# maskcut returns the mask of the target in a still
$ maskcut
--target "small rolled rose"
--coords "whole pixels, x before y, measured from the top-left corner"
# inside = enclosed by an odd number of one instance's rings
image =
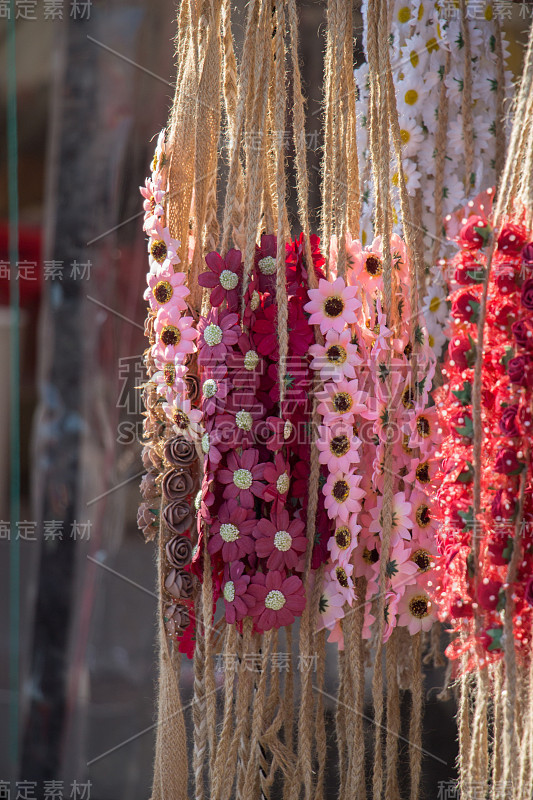
[[[184,605],[172,604],[165,608],[163,619],[164,621],[166,631],[169,636],[173,637],[182,632],[189,626],[190,620],[190,616],[188,610]]]
[[[502,295],[509,295],[517,289],[516,278],[516,273],[512,267],[503,267],[495,278],[495,283],[498,290]]]
[[[150,541],[154,539],[157,531],[154,523],[155,523],[157,519],[156,515],[148,503],[144,502],[139,507],[137,517],[137,525],[142,532],[146,540]]]
[[[490,235],[491,229],[486,219],[478,215],[471,215],[459,233],[459,243],[462,248],[467,249],[477,249],[483,247]]]
[[[197,456],[195,445],[189,440],[182,436],[175,436],[167,441],[164,448],[164,456],[167,461],[174,466],[179,467],[185,467],[189,466],[196,460]]]
[[[452,337],[450,342],[448,351],[450,360],[450,365],[461,371],[467,369],[469,365],[467,357],[467,354],[471,354],[471,360],[473,364],[473,357],[472,346],[467,336],[460,335]]]
[[[160,490],[158,485],[156,485],[156,478],[158,473],[154,471],[150,471],[142,477],[140,485],[140,492],[146,501],[152,501],[160,495]]]
[[[506,253],[515,254],[520,253],[526,242],[526,231],[520,226],[508,224],[504,226],[499,235],[497,244],[499,250]]]
[[[194,375],[188,374],[185,379],[186,385],[187,396],[189,400],[193,403],[198,399],[200,391],[200,386],[198,378]]]
[[[194,484],[191,474],[187,471],[179,472],[172,468],[165,473],[162,480],[162,491],[164,498],[170,501],[183,499],[192,492]]]
[[[452,305],[452,314],[455,319],[465,322],[473,322],[477,318],[479,307],[479,302],[476,295],[471,292],[465,292],[455,299]]]
[[[162,460],[159,454],[155,448],[151,448],[150,453],[150,458],[153,466],[157,471],[161,471],[163,464]]]
[[[165,590],[173,597],[177,599],[188,599],[192,594],[192,587],[193,589],[192,577],[190,573],[173,568],[166,577],[165,582]]]
[[[507,373],[511,382],[522,386],[528,386],[532,380],[530,367],[530,361],[529,357],[525,355],[521,355],[510,359],[507,364]]]
[[[143,467],[148,471],[152,470],[153,465],[151,459],[151,446],[148,445],[143,447],[142,454],[142,459]]]
[[[533,267],[533,243],[528,243],[523,249],[521,254],[522,262],[525,266],[529,267]]]
[[[533,351],[533,321],[528,319],[529,320],[519,320],[512,325],[512,331],[517,345],[522,348],[528,351]]]
[[[518,405],[509,405],[503,409],[499,422],[499,427],[502,434],[509,437],[516,437],[520,435],[520,431],[517,422]]]
[[[521,470],[524,464],[518,460],[517,452],[512,448],[503,448],[498,453],[495,461],[494,468],[496,472],[507,475],[514,474],[518,474]]]
[[[525,591],[524,598],[528,605],[533,606],[533,577],[530,577],[527,582],[525,587]]]
[[[522,287],[521,298],[521,302],[522,306],[528,310],[533,311],[533,278],[529,278],[529,279],[525,281]]]
[[[180,569],[188,565],[192,559],[192,545],[191,541],[188,537],[177,535],[167,542],[165,549],[167,559],[171,566]]]
[[[184,500],[170,502],[163,510],[163,518],[167,526],[172,533],[181,534],[190,527],[192,520],[192,516],[190,504]]]
[[[492,501],[491,508],[491,513],[494,519],[499,522],[503,522],[511,520],[514,516],[516,504],[514,496],[507,489],[499,489],[496,493]]]

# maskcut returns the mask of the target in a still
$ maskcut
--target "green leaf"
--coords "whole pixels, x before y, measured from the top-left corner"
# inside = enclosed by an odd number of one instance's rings
[[[466,564],[467,568],[468,576],[473,579],[475,573],[474,566],[474,556],[473,552],[470,552],[467,558]]]
[[[467,465],[466,469],[461,472],[458,477],[458,481],[465,483],[471,483],[474,478],[474,471],[473,466],[471,462],[467,461]]]
[[[506,606],[506,594],[504,589],[503,588],[499,590],[498,601],[496,608],[496,611],[500,612],[504,610]]]
[[[469,381],[465,381],[463,385],[463,389],[454,391],[452,393],[459,401],[463,406],[471,405],[472,399],[472,386]]]
[[[483,268],[478,270],[471,270],[473,271],[468,270],[467,275],[473,280],[478,283],[484,282],[486,272]]]
[[[462,519],[464,523],[464,528],[463,526],[462,532],[468,532],[473,530],[474,526],[474,513],[473,508],[471,505],[466,512],[458,511],[459,515]],[[471,554],[472,558],[473,560],[473,554]]]
[[[513,538],[509,537],[507,541],[507,543],[502,553],[503,558],[504,558],[509,562],[511,558],[513,550],[514,544]]]
[[[508,363],[514,356],[514,350],[511,346],[507,345],[505,348],[505,353],[500,360],[500,363],[505,367],[507,367]]]
[[[479,235],[482,239],[485,246],[488,242],[492,233],[492,228],[488,223],[483,226],[474,226],[474,229]]]
[[[465,418],[465,422],[464,426],[456,429],[458,434],[465,437],[469,438],[473,438],[474,434],[473,421],[471,417],[467,416]]]
[[[476,359],[477,349],[476,344],[469,333],[468,337],[471,347],[469,351],[466,351],[465,356],[467,363],[467,367],[473,367],[475,363]]]
[[[487,632],[490,637],[492,641],[488,648],[490,651],[502,649],[502,642],[503,628],[495,628],[491,629],[488,629]]]

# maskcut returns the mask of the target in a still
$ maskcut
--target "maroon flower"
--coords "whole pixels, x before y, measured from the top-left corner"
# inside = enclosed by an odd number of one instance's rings
[[[479,306],[479,302],[476,296],[471,291],[466,291],[454,299],[452,306],[452,315],[457,319],[464,322],[473,322],[477,317]]]
[[[224,362],[227,357],[228,350],[237,343],[240,333],[240,328],[238,324],[238,314],[227,312],[219,313],[216,308],[212,308],[206,317],[201,317],[197,327],[198,335],[199,359],[202,366],[211,365]]]
[[[167,559],[171,565],[177,569],[181,569],[189,564],[192,558],[192,544],[190,539],[186,536],[176,535],[167,542],[165,549]]]
[[[462,228],[459,234],[459,243],[462,248],[467,249],[477,249],[483,247],[491,231],[490,226],[486,219],[478,215],[473,215],[467,219],[466,223]]]
[[[150,541],[154,539],[157,532],[155,524],[157,518],[153,510],[148,503],[142,503],[139,507],[137,517],[137,523],[139,528],[142,532],[146,540]]]
[[[164,617],[163,617],[167,634],[172,637],[180,634],[183,630],[189,626],[190,622],[190,617],[188,609],[185,606],[176,604],[172,604],[165,608]]]
[[[522,226],[518,226],[510,223],[504,226],[498,237],[498,250],[512,254],[516,254],[520,252],[526,243],[526,232]]]
[[[221,505],[216,519],[211,528],[211,535],[208,542],[208,550],[211,555],[220,551],[224,562],[231,562],[236,561],[253,552],[255,544],[252,533],[257,523],[254,514],[243,508],[239,507],[236,500],[230,500]]]
[[[530,577],[527,582],[525,588],[524,598],[526,602],[527,602],[529,606],[533,606],[533,577]]]
[[[226,298],[228,310],[237,311],[239,298],[238,287],[242,278],[242,255],[240,251],[235,249],[230,249],[224,259],[215,251],[208,253],[205,258],[209,271],[201,274],[198,278],[198,283],[204,287],[211,288],[210,302],[213,307],[219,307]]]
[[[507,364],[507,373],[511,382],[522,386],[529,386],[532,382],[533,376],[530,367],[530,357],[526,355],[517,356],[509,360]]]
[[[502,415],[499,421],[499,427],[502,434],[509,437],[516,437],[520,435],[520,431],[517,424],[518,405],[509,405],[503,409]]]
[[[517,453],[513,448],[507,447],[500,450],[497,455],[494,466],[496,472],[507,475],[516,474],[522,470],[523,463],[518,460]]]
[[[471,342],[467,336],[463,335],[453,336],[450,342],[448,352],[451,366],[454,366],[457,370],[462,371],[466,369],[471,365],[473,359],[469,362],[467,359],[467,354],[469,354],[473,357]]]
[[[265,574],[257,573],[251,580],[248,591],[255,601],[254,605],[250,608],[250,615],[256,617],[256,629],[261,633],[272,629],[292,624],[296,618],[301,615],[305,606],[305,596],[302,582],[296,575],[284,579],[282,573],[276,570],[271,570]]]
[[[528,310],[533,310],[533,278],[527,279],[522,286],[521,299],[522,306]]]
[[[163,518],[170,531],[175,534],[182,534],[191,526],[192,522],[191,508],[188,502],[184,500],[178,500],[169,503],[163,510]]]
[[[239,498],[240,505],[244,508],[254,508],[254,496],[262,499],[265,488],[262,481],[264,470],[264,464],[259,464],[259,454],[257,450],[250,448],[244,451],[240,456],[233,452],[228,456],[227,469],[220,469],[216,477],[224,486],[223,495],[225,499]]]
[[[262,234],[261,239],[260,246],[256,248],[254,261],[257,272],[259,290],[262,292],[269,292],[275,295],[276,279],[276,271],[277,243],[276,236],[272,234]]]
[[[283,510],[271,519],[262,518],[257,524],[254,531],[254,536],[256,540],[256,552],[259,557],[267,559],[266,563],[267,569],[280,570],[286,569],[290,570],[295,569],[300,572],[303,568],[303,555],[306,550],[307,540],[304,534],[305,524],[300,520],[294,518],[291,522],[288,511]]]
[[[531,267],[533,266],[533,243],[528,243],[523,249],[521,255],[522,259],[522,263],[526,266]]]
[[[516,342],[518,346],[529,351],[533,351],[533,320],[519,320],[512,325],[512,331]]]
[[[500,293],[505,295],[509,295],[517,289],[516,278],[516,274],[513,268],[504,266],[495,277],[495,283]]]
[[[250,577],[244,574],[244,564],[241,562],[237,562],[226,566],[224,573],[223,598],[224,598],[226,620],[230,625],[241,620],[249,613],[250,606],[254,604],[255,599],[247,594],[248,587],[250,582]]]
[[[500,581],[495,581],[485,577],[479,585],[477,591],[477,599],[482,608],[488,611],[494,611],[498,603],[500,590],[502,585]]]
[[[193,588],[192,577],[190,573],[172,568],[165,580],[165,590],[173,597],[177,599],[186,599],[191,597]]]
[[[275,362],[278,358],[278,341],[276,328],[277,322],[277,307],[274,305],[270,305],[257,314],[257,319],[253,331],[253,338],[258,353],[269,356]]]

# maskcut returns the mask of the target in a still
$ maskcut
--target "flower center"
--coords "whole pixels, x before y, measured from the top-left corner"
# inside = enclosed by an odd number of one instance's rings
[[[220,529],[220,535],[222,539],[226,542],[232,542],[236,541],[239,537],[240,533],[238,527],[230,523],[225,524],[221,524]]]
[[[402,24],[407,23],[411,18],[411,12],[408,6],[402,6],[398,11],[398,21]]]
[[[235,595],[235,587],[233,581],[229,581],[224,585],[223,594],[225,600],[230,603],[234,601]]]
[[[351,533],[347,526],[342,526],[337,528],[335,532],[335,541],[340,550],[345,550],[348,548],[351,543]]]
[[[188,416],[183,410],[179,409],[175,411],[173,416],[174,422],[177,427],[182,430],[188,429],[190,421]]]
[[[201,444],[202,450],[206,456],[209,452],[210,448],[210,442],[209,433],[205,432],[202,437],[201,440]]]
[[[406,409],[410,409],[414,408],[414,393],[412,387],[408,386],[402,393],[402,404]]]
[[[436,313],[439,309],[441,305],[441,298],[437,296],[433,296],[429,304],[429,309],[432,313]]]
[[[165,325],[162,330],[160,336],[161,341],[167,346],[176,346],[180,343],[181,339],[181,333],[177,327],[172,325]]]
[[[416,423],[417,431],[421,437],[426,438],[430,435],[431,429],[429,421],[425,416],[419,416]]]
[[[345,434],[334,437],[331,441],[330,446],[330,450],[332,454],[338,457],[344,456],[350,449],[350,442],[347,436]]]
[[[418,506],[415,513],[415,517],[418,525],[423,528],[427,527],[431,521],[431,517],[430,513],[429,508],[426,504],[422,504]]]
[[[344,413],[349,412],[353,405],[353,399],[348,392],[337,392],[333,397],[333,406],[335,410],[340,413]]]
[[[288,420],[284,423],[283,433],[283,437],[284,439],[285,440],[289,439],[292,433],[293,427],[292,423]]]
[[[276,260],[271,256],[267,256],[263,258],[257,263],[262,274],[267,275],[273,275],[276,271]]]
[[[218,389],[218,385],[216,379],[207,379],[204,383],[202,389],[203,396],[208,398],[212,398],[216,393]]]
[[[259,362],[259,357],[256,351],[250,350],[244,355],[244,365],[245,369],[249,371],[253,371],[257,366]]]
[[[416,471],[416,476],[418,480],[422,483],[429,483],[430,479],[429,468],[428,462],[423,462],[417,466]]]
[[[419,549],[412,554],[411,559],[417,566],[420,572],[427,572],[431,568],[432,564],[432,559],[430,554],[427,550]]]
[[[369,550],[365,545],[363,552],[363,559],[366,563],[370,564],[374,564],[378,562],[379,558],[378,552],[376,548]]]
[[[287,472],[283,472],[278,478],[276,482],[276,487],[279,494],[284,494],[289,490],[290,480]]]
[[[408,605],[411,615],[417,619],[422,619],[429,615],[429,601],[427,596],[421,595],[414,595],[410,600]]]
[[[323,306],[325,315],[330,318],[335,318],[341,315],[344,310],[344,302],[342,297],[336,296],[329,296],[325,301]]]
[[[221,343],[223,336],[223,331],[218,325],[211,323],[206,328],[204,332],[204,339],[206,343],[210,346],[215,346]]]
[[[153,295],[157,302],[161,304],[169,302],[172,297],[173,293],[173,288],[171,284],[167,281],[160,281],[153,287]]]
[[[237,274],[229,270],[223,270],[220,275],[219,280],[222,287],[228,291],[236,288],[239,279]]]
[[[253,290],[250,302],[250,307],[252,311],[254,311],[259,307],[260,301],[260,297],[259,293],[255,290]]]
[[[417,91],[414,89],[409,89],[405,94],[404,99],[406,104],[412,106],[416,104],[419,96]]]
[[[233,481],[235,485],[239,488],[244,490],[249,489],[253,481],[252,473],[248,470],[241,468],[236,470],[233,474]]]
[[[292,537],[287,531],[281,530],[276,532],[274,539],[274,546],[280,551],[285,552],[291,549],[292,541]]]
[[[282,592],[278,590],[270,590],[265,599],[265,607],[271,610],[277,611],[282,609],[286,603],[286,599]]]
[[[411,455],[413,453],[413,449],[409,447],[409,440],[410,438],[408,434],[404,434],[402,440],[402,448],[407,455]]]
[[[365,264],[365,269],[368,274],[372,277],[377,277],[381,275],[383,270],[383,266],[382,261],[378,256],[374,255],[370,255],[366,257]]]
[[[343,346],[337,344],[335,345],[331,345],[326,351],[326,356],[329,362],[335,364],[343,364],[347,359],[347,352]]]
[[[335,571],[337,579],[340,585],[344,588],[349,588],[348,576],[345,570],[341,567],[337,567]]]
[[[176,374],[175,365],[169,362],[164,365],[163,369],[163,373],[165,382],[167,386],[172,386],[176,378]]]
[[[345,502],[349,495],[349,487],[348,482],[342,479],[336,481],[333,486],[332,494],[336,500],[340,503]]]
[[[244,411],[246,410],[242,410],[236,413],[236,426],[245,431],[250,431],[252,427],[253,422],[253,418],[250,412]]]
[[[152,256],[158,263],[162,263],[165,259],[167,255],[167,246],[163,240],[157,240],[151,243],[150,252]]]
[[[409,360],[411,356],[413,351],[412,343],[408,342],[405,347],[403,352]]]

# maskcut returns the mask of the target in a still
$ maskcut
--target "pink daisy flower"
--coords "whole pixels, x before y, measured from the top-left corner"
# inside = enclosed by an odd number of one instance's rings
[[[334,422],[341,420],[348,424],[353,424],[356,415],[367,416],[367,393],[358,389],[358,380],[347,381],[343,379],[337,383],[329,383],[325,384],[323,391],[316,393],[319,401],[318,412],[322,417],[325,425],[330,425]]]
[[[323,335],[332,329],[340,334],[347,324],[356,323],[356,312],[361,306],[361,302],[355,296],[357,291],[356,287],[346,285],[342,278],[338,278],[331,283],[320,278],[318,289],[310,289],[308,293],[310,300],[303,308],[310,314],[310,324],[318,324]]]
[[[327,629],[332,631],[337,621],[344,617],[345,597],[339,590],[337,581],[330,578],[327,574],[323,583],[321,596],[319,602],[319,611],[318,630]]]
[[[399,539],[410,539],[412,526],[411,516],[412,514],[412,504],[406,500],[404,492],[396,492],[393,498],[392,517],[392,542],[394,547]],[[383,498],[381,495],[378,499],[377,506],[370,511],[372,520],[368,528],[369,532],[377,534],[381,536],[383,525]]]
[[[345,602],[352,606],[354,598],[356,597],[352,577],[353,569],[353,565],[348,563],[340,565],[333,565],[327,569],[326,574],[336,587],[337,592],[341,594],[344,598]]]
[[[209,271],[198,276],[198,283],[202,286],[211,289],[210,302],[213,307],[218,307],[226,299],[228,311],[237,311],[239,300],[238,288],[242,277],[242,253],[236,249],[230,249],[224,258],[214,251],[207,254],[205,258]]]
[[[367,527],[367,523],[363,521],[363,515],[359,515],[359,520],[363,526],[359,536],[358,546],[353,554],[354,574],[357,577],[364,577],[369,581],[374,579],[379,570],[379,562],[380,556],[379,552],[380,542],[378,537],[373,534],[368,533]],[[365,520],[370,517],[365,512],[364,516]]]
[[[236,500],[230,500],[221,505],[216,519],[211,528],[211,535],[208,542],[208,550],[210,554],[221,552],[222,557],[225,562],[237,561],[254,551],[254,541],[252,533],[256,524],[255,515],[251,515],[249,511],[238,506]]]
[[[405,546],[402,540],[398,540],[390,550],[386,568],[387,576],[392,587],[396,591],[400,590],[404,587],[415,582],[418,568],[411,558],[411,548]]]
[[[250,615],[255,617],[255,626],[258,632],[262,633],[272,629],[290,625],[294,622],[295,618],[301,616],[305,606],[305,595],[302,581],[297,576],[283,577],[282,573],[276,570],[271,570],[265,574],[257,573],[252,578],[248,590],[249,595],[254,598],[255,603],[250,609]]]
[[[274,463],[267,463],[264,467],[264,479],[268,484],[264,492],[264,500],[268,502],[274,501],[276,505],[284,505],[286,501],[288,492],[290,487],[290,469],[288,464],[281,453],[277,453],[274,459]]]
[[[256,539],[256,552],[259,557],[267,559],[266,566],[272,570],[294,570],[301,571],[303,567],[303,558],[307,545],[307,540],[304,534],[305,524],[300,520],[296,519],[290,520],[288,511],[284,510],[274,516],[274,520],[262,518],[257,524],[253,534]]]
[[[150,237],[148,241],[148,248],[150,268],[151,272],[156,272],[159,267],[165,267],[179,263],[179,258],[177,252],[180,246],[180,242],[172,238],[168,228],[157,223],[150,232]]]
[[[364,492],[358,487],[362,476],[353,474],[353,472],[343,472],[339,471],[334,473],[330,473],[323,490],[325,501],[324,505],[330,518],[333,519],[337,518],[346,523],[351,515],[359,512],[361,508],[360,500],[364,496]]]
[[[438,421],[436,407],[425,409],[423,408],[416,411],[409,423],[409,433],[410,431],[409,446],[412,448],[419,447],[424,455],[428,454],[438,446],[442,438],[442,433]]]
[[[343,379],[355,379],[356,375],[355,367],[361,364],[362,360],[359,354],[357,345],[351,343],[351,334],[349,330],[338,333],[334,330],[328,330],[326,337],[325,345],[315,344],[309,348],[309,353],[313,358],[310,365],[312,369],[319,370],[322,381],[333,381],[337,382]]]
[[[160,224],[164,215],[164,199],[165,193],[162,187],[160,179],[155,181],[150,178],[145,178],[145,187],[139,187],[140,192],[144,199],[143,204],[143,208],[145,213],[143,228],[148,234],[157,224]]]
[[[190,400],[176,397],[172,403],[163,403],[163,409],[169,421],[173,424],[173,428],[178,434],[191,436],[191,438],[196,439],[200,438],[203,432],[201,423],[202,419],[202,413],[199,409],[193,408]]]
[[[154,374],[151,379],[156,385],[156,391],[166,399],[170,404],[176,396],[187,399],[187,387],[184,378],[187,372],[187,367],[183,365],[168,362],[164,364],[163,368]]]
[[[431,627],[435,618],[434,614],[435,610],[429,596],[426,591],[415,585],[407,589],[400,601],[398,609],[398,624],[407,627],[411,635],[424,631],[428,631]]]
[[[147,274],[147,279],[148,287],[145,291],[143,296],[153,310],[157,311],[162,307],[170,307],[177,308],[178,311],[184,311],[188,308],[185,299],[191,292],[184,284],[187,276],[182,272],[174,272],[172,265]]]
[[[250,577],[244,574],[244,564],[241,562],[237,562],[226,566],[224,572],[223,596],[225,607],[225,612],[226,620],[230,625],[243,619],[249,612],[250,603],[253,602],[253,598],[249,597],[247,593],[250,582]]]
[[[411,523],[413,534],[424,538],[432,537],[436,524],[434,506],[427,494],[423,491],[419,489],[414,489],[411,494],[409,499],[412,506],[411,519]]]
[[[336,562],[342,565],[351,560],[351,556],[358,543],[358,534],[361,530],[361,526],[357,524],[355,515],[352,515],[346,523],[340,520],[333,533],[326,544],[332,561]]]
[[[210,416],[222,411],[225,407],[227,397],[231,387],[227,377],[227,367],[223,364],[217,364],[219,365],[206,367],[202,372],[202,384],[201,388],[202,408],[204,414]]]
[[[181,361],[183,356],[195,352],[196,348],[195,341],[197,333],[193,326],[194,321],[192,317],[182,316],[177,309],[162,307],[155,318],[154,329],[156,337],[156,342],[152,349],[152,354],[158,368],[162,370],[164,363],[176,361]]]
[[[238,315],[234,313],[223,312],[219,313],[217,309],[211,309],[207,316],[200,319],[197,326],[198,334],[199,359],[202,366],[211,365],[225,361],[229,348],[236,344],[241,333],[238,323]]]
[[[339,471],[348,472],[351,466],[358,463],[360,459],[359,450],[361,442],[354,433],[353,427],[346,425],[342,422],[336,422],[331,427],[325,426],[319,426],[318,431],[319,437],[316,443],[319,450],[319,463],[326,465],[330,473]]]
[[[220,469],[216,478],[225,486],[223,494],[224,499],[239,498],[240,504],[243,508],[254,508],[254,497],[263,498],[265,488],[262,482],[265,466],[259,463],[259,454],[257,450],[251,448],[246,450],[240,455],[233,453],[228,454],[227,469]]]
[[[372,356],[376,358],[380,354],[391,349],[387,341],[392,335],[392,330],[388,328],[386,324],[387,320],[386,315],[382,310],[381,301],[378,296],[376,303],[376,320],[374,325],[369,332],[371,336],[371,348]]]

